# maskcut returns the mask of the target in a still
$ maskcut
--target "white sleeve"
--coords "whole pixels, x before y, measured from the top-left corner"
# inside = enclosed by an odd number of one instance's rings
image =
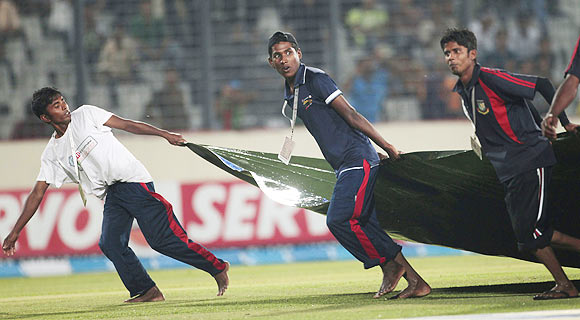
[[[91,120],[95,125],[95,126],[99,127],[101,126],[110,119],[113,114],[113,113],[110,112],[98,107],[91,105],[84,105],[79,108],[80,109],[82,108],[83,113],[87,113],[87,118]]]
[[[42,160],[40,170],[38,175],[36,181],[44,181],[49,184],[55,184],[55,171],[50,162]]]
[[[59,188],[65,183],[73,183],[74,181],[70,178],[67,175],[57,162],[56,163],[48,159],[48,154],[43,153],[41,160],[41,165],[39,173],[37,177],[36,181],[44,181],[49,184]]]

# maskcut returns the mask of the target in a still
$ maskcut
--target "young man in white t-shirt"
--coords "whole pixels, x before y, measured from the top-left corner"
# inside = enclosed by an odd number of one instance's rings
[[[63,95],[54,88],[46,87],[34,92],[31,110],[44,122],[52,126],[55,130],[41,157],[41,166],[37,181],[25,202],[22,212],[13,229],[3,242],[2,249],[7,256],[13,255],[19,234],[37,210],[50,184],[58,188],[65,183],[77,183],[84,201],[84,194],[93,194],[101,199],[105,199],[102,229],[99,245],[104,254],[112,261],[122,281],[132,297],[124,302],[148,302],[164,300],[164,296],[147,273],[135,254],[128,246],[129,237],[134,218],[136,219],[147,241],[154,250],[210,273],[218,284],[218,296],[223,295],[229,283],[228,275],[229,263],[217,258],[202,246],[189,239],[174,214],[170,203],[155,192],[152,178],[145,168],[112,134],[111,127],[136,134],[155,135],[165,138],[172,145],[180,146],[186,143],[182,135],[163,130],[142,122],[124,119],[95,106],[83,105],[71,113]]]

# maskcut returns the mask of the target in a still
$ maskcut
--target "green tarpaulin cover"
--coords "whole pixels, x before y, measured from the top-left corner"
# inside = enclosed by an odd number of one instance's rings
[[[504,205],[504,190],[488,160],[479,160],[472,151],[459,150],[455,151],[432,151],[403,154],[401,160],[381,162],[375,193],[378,218],[382,226],[393,238],[460,249],[489,255],[506,256],[535,262],[534,256],[518,252],[510,221]],[[211,163],[237,177],[258,187],[272,199],[286,205],[299,207],[325,214],[336,178],[333,170],[325,160],[293,156],[289,165],[279,162],[276,154],[187,143],[188,148]],[[553,172],[552,183],[549,192],[549,210],[556,216],[555,229],[580,238],[580,138],[576,135],[561,134],[553,144],[558,160]],[[554,248],[563,266],[580,267],[580,254]]]

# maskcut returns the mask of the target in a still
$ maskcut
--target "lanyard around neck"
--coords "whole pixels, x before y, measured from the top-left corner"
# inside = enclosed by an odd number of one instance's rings
[[[282,112],[283,116],[289,120],[291,124],[291,139],[292,139],[294,131],[295,121],[296,123],[297,112],[297,108],[299,96],[299,86],[296,86],[294,90],[294,96],[292,114],[292,118],[288,117],[285,113],[285,109],[288,104],[286,100],[285,100],[283,105],[282,108]]]
[[[474,128],[474,132],[476,129],[476,122],[475,103],[475,83],[471,91],[472,116],[472,119],[469,118],[468,110],[464,100],[462,98],[462,105],[465,116],[471,121]]]
[[[473,119],[473,123],[475,130],[476,128],[476,118],[475,107],[476,109],[475,102],[475,85],[474,83],[471,93],[472,111]]]
[[[79,167],[78,159],[75,152],[76,148],[72,136],[72,132],[69,132],[69,141],[71,149],[71,153],[73,165],[75,169],[76,178],[78,182],[78,188],[84,207],[86,207],[87,200],[86,197],[85,193],[82,187],[81,178],[80,174]],[[61,167],[65,168],[63,164],[61,162]],[[70,130],[70,128],[67,129]]]
[[[71,148],[72,161],[74,166],[76,175],[79,183],[80,185],[80,174],[78,166],[78,162],[75,150],[76,150],[76,146],[75,145],[72,137],[72,133],[69,133],[68,138],[69,136],[69,141]]]

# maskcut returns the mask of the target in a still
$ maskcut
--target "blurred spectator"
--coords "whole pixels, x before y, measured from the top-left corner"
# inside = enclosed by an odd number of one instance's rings
[[[300,47],[303,52],[309,52],[304,59],[304,63],[321,67],[325,65],[324,57],[327,46],[329,22],[328,8],[329,0],[301,0],[297,1],[292,1],[288,3],[288,7],[283,12],[283,21],[288,24],[287,29],[297,37],[300,41]]]
[[[445,64],[441,62],[432,63],[433,68],[425,79],[426,94],[422,98],[420,102],[422,115],[422,119],[428,120],[435,119],[452,119],[461,118],[463,115],[461,100],[460,96],[454,93],[453,89],[458,79],[452,75],[450,75]]]
[[[189,27],[189,20],[192,20],[191,13],[191,8],[187,5],[189,1],[183,0],[167,0],[165,4],[166,8],[165,14],[167,27],[169,33],[174,34],[176,39],[181,43],[188,44],[192,40],[191,37],[193,36]]]
[[[111,1],[107,0],[104,4],[105,5],[104,10],[111,13],[113,15],[112,16],[123,19],[126,19],[135,8],[137,6],[135,6],[133,1],[131,1],[131,6],[130,4],[129,6],[127,1]]]
[[[235,48],[237,54],[233,54],[228,50],[216,50],[214,57],[217,61],[224,61],[216,66],[216,77],[224,79],[230,78],[232,74],[245,74],[254,68],[247,63],[263,52],[263,45],[258,52],[252,44],[251,36],[247,29],[246,24],[241,21],[237,21],[230,24],[222,26],[224,31],[224,36],[215,40],[215,45],[219,47],[230,48]]]
[[[74,45],[74,30],[73,26],[74,22],[74,12],[72,0],[52,0],[51,10],[48,19],[48,26],[47,35],[57,37],[61,39],[66,49],[65,51],[68,56]]]
[[[45,0],[19,0],[14,2],[18,9],[19,15],[30,17],[28,16],[38,17],[40,22],[42,35],[45,36],[48,29],[48,18],[50,14],[52,5],[51,1]],[[103,1],[101,0],[95,0],[98,1]]]
[[[134,39],[127,34],[122,23],[116,23],[114,29],[113,33],[106,41],[99,55],[99,63],[98,68],[99,72],[105,79],[126,82],[134,80],[136,77],[136,68],[139,59],[137,53],[137,45]]]
[[[416,120],[421,118],[421,106],[420,102],[426,99],[426,91],[424,78],[426,73],[422,62],[417,61],[406,55],[396,55],[396,59],[390,64],[391,78],[389,89],[389,97],[385,106],[385,114],[384,118],[388,120]]]
[[[8,59],[6,52],[5,45],[5,41],[0,34],[0,66],[3,66],[5,69],[11,85],[13,89],[17,86],[17,79],[16,74],[14,70],[12,62]]]
[[[161,128],[169,130],[182,130],[190,128],[190,119],[186,109],[183,92],[180,86],[181,83],[179,74],[176,68],[170,67],[165,70],[165,81],[163,87],[158,91],[153,94],[152,99],[145,109],[144,120]]]
[[[547,26],[548,15],[550,10],[552,10],[554,5],[557,6],[560,0],[520,0],[518,1],[512,1],[517,12],[526,12],[530,17],[538,26],[540,30],[540,33],[544,33],[548,31]],[[551,9],[548,5],[548,1],[550,3]]]
[[[418,42],[417,27],[423,19],[429,19],[419,6],[415,5],[412,0],[397,0],[390,3],[390,11],[392,14],[389,20],[389,41],[393,46],[397,52],[413,52]]]
[[[104,26],[99,23],[98,17],[102,9],[102,4],[98,1],[96,2],[88,3],[84,8],[84,24],[83,45],[86,54],[85,56],[90,76],[95,79],[96,74],[96,70],[95,68],[98,63],[100,53],[106,39]]]
[[[533,59],[527,59],[525,60],[519,61],[519,62],[516,69],[518,73],[525,74],[536,74],[535,65]]]
[[[388,93],[388,74],[387,70],[380,68],[372,57],[366,57],[359,60],[355,72],[346,82],[343,87],[347,95],[350,102],[356,109],[360,113],[371,122],[374,123],[381,119],[381,113],[383,102],[387,97]]]
[[[17,6],[19,14],[23,16],[41,16],[46,15],[49,13],[51,5],[51,0],[19,0],[13,2]]]
[[[227,130],[239,130],[244,128],[244,113],[249,103],[255,99],[256,95],[252,92],[247,92],[242,89],[240,80],[232,80],[224,85],[220,90],[220,94],[216,102],[216,113],[222,125],[222,129]]]
[[[535,56],[539,50],[539,42],[541,35],[541,31],[537,23],[532,18],[534,17],[528,12],[519,12],[515,20],[515,21],[510,22],[508,29],[508,40],[507,38],[508,49],[513,56],[519,61],[529,59]]]
[[[499,28],[499,24],[497,23],[495,15],[489,9],[483,13],[479,19],[472,20],[468,28],[476,35],[478,44],[478,56],[485,62],[485,58],[495,54],[496,35]]]
[[[386,8],[377,5],[376,0],[362,0],[362,7],[356,7],[349,10],[346,15],[346,25],[349,29],[355,45],[360,49],[364,49],[368,51],[373,50],[376,44],[380,42],[386,33],[389,19],[389,15]]]
[[[126,33],[122,23],[116,22],[113,33],[107,40],[100,53],[97,67],[97,71],[100,79],[108,85],[111,99],[111,103],[113,107],[119,107],[119,101],[117,87],[119,83],[136,81],[136,71],[139,61],[136,42]]]
[[[495,49],[493,53],[485,57],[481,57],[481,62],[490,67],[494,68],[510,70],[516,70],[516,63],[514,55],[508,50],[507,37],[507,32],[503,29],[499,29],[496,34],[495,45]]]
[[[281,17],[276,4],[268,0],[266,1],[262,1],[262,5],[258,7],[256,15],[256,19],[254,33],[255,41],[262,43],[263,39],[267,39],[272,33],[283,28],[282,21]]]
[[[550,38],[545,37],[540,40],[540,47],[538,55],[531,60],[535,62],[535,71],[532,73],[548,78],[552,78],[553,64],[556,58],[554,53],[552,51]]]
[[[54,130],[52,127],[47,125],[43,122],[38,119],[31,109],[31,98],[24,105],[23,109],[24,111],[23,118],[16,122],[13,127],[10,135],[10,139],[15,139],[49,138]]]
[[[440,31],[439,28],[450,20],[448,15],[444,17],[445,13],[442,9],[444,6],[440,3],[442,0],[435,2],[430,2],[429,4],[422,13],[422,18],[417,20],[412,41],[417,41],[413,44],[408,45],[406,40],[398,41],[398,44],[404,44],[402,48],[411,49],[412,57],[417,60],[422,60],[428,63],[432,63],[440,58],[437,54],[439,44],[432,40],[436,38]],[[398,18],[393,18],[396,22],[396,24],[399,24]],[[418,12],[411,14],[420,14]],[[398,27],[393,29],[398,29]]]
[[[398,50],[406,52],[411,49],[413,59],[419,61],[428,66],[435,63],[440,63],[440,47],[438,42],[432,39],[436,39],[441,31],[441,26],[456,26],[456,21],[453,12],[453,5],[452,0],[440,0],[436,1],[430,1],[427,6],[424,6],[423,10],[416,10],[405,9],[405,16],[417,20],[415,28],[408,25],[403,28],[408,29],[414,29],[412,35],[404,35],[405,39],[397,42],[403,46]],[[399,5],[405,4],[409,5],[412,3],[403,1]],[[410,20],[405,23],[410,25]],[[400,18],[393,18],[394,21]],[[403,35],[398,33],[399,37]]]
[[[7,116],[11,113],[11,109],[10,107],[7,103],[1,102],[0,103],[0,118],[4,118],[9,117]]]
[[[154,16],[151,0],[140,0],[139,8],[136,14],[131,17],[129,21],[129,33],[137,42],[139,46],[139,53],[142,58],[146,60],[158,60],[163,54],[167,46],[167,42],[165,24],[162,17]]]
[[[33,53],[26,34],[22,26],[20,15],[17,8],[12,0],[0,0],[0,42],[5,44],[12,39],[21,39],[29,62],[33,60]]]
[[[390,93],[397,96],[411,96],[415,97],[425,91],[421,89],[424,84],[423,78],[425,74],[423,64],[409,57],[398,57],[397,60],[390,64],[392,68],[391,70],[394,81],[391,82]]]
[[[433,20],[435,24],[438,28],[439,33],[442,26],[449,27],[458,26],[457,12],[455,2],[454,0],[439,0],[437,1],[428,1],[429,3],[431,19]],[[438,42],[436,46],[439,46]],[[440,50],[440,46],[438,49]]]

